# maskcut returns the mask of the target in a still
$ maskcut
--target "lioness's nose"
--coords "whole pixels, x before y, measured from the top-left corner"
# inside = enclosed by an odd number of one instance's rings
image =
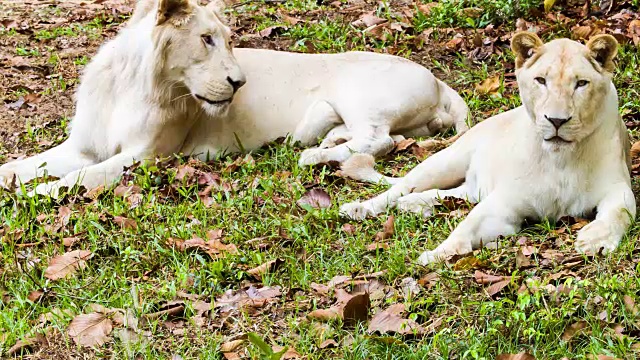
[[[241,77],[237,79],[232,79],[232,78],[228,76],[226,80],[230,83],[234,90],[234,93],[238,91],[239,88],[243,86],[246,82],[246,79],[243,77]]]
[[[566,123],[572,119],[572,117],[564,118],[560,118],[548,117],[546,114],[545,117],[548,121],[552,123],[556,130],[559,129],[562,125]]]

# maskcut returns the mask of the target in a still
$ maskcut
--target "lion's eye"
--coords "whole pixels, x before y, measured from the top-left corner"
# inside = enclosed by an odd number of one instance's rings
[[[542,77],[536,77],[535,80],[536,81],[540,84],[542,85],[546,85],[546,79]]]
[[[210,35],[202,35],[201,37],[203,42],[207,45],[210,46],[214,46],[214,42],[212,36]]]
[[[576,84],[576,88],[582,87],[586,86],[589,82],[586,80],[578,80]]]

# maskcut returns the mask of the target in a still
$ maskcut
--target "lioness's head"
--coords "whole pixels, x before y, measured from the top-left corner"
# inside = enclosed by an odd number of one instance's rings
[[[617,41],[611,35],[600,35],[592,37],[586,46],[568,39],[557,39],[544,44],[536,34],[521,31],[513,36],[511,46],[516,56],[516,75],[523,104],[534,121],[538,132],[542,139],[544,147],[552,150],[569,149],[591,134],[605,119],[601,116],[597,116],[605,100],[614,90],[611,80],[614,67],[613,60],[617,52]]]
[[[163,81],[185,86],[189,93],[200,102],[206,111],[215,115],[227,108],[236,92],[246,81],[244,76],[232,52],[232,44],[230,38],[230,29],[224,24],[219,1],[213,1],[206,6],[201,6],[194,0],[156,0],[150,4],[155,5],[155,25],[153,35],[156,48],[161,57]]]

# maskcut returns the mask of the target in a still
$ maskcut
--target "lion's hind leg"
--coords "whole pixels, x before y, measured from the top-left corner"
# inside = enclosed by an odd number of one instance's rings
[[[341,118],[332,106],[327,102],[323,100],[320,100],[315,102],[308,108],[302,121],[297,126],[293,135],[293,140],[298,141],[304,146],[308,146],[317,144],[319,139],[323,137],[331,130],[339,125],[344,124]]]
[[[369,154],[375,157],[385,154],[392,150],[395,144],[393,139],[389,134],[388,126],[382,126],[378,127],[370,126],[364,126],[358,129],[349,130],[353,137],[350,140],[330,148],[317,148],[304,150],[299,159],[299,166],[311,165],[333,161],[341,163],[347,160],[355,153],[364,153]]]

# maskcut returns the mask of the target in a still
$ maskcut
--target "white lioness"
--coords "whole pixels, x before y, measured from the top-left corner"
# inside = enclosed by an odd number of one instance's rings
[[[585,45],[566,39],[558,39],[544,44],[534,33],[520,32],[512,38],[512,48],[516,56],[516,74],[523,105],[519,107],[488,119],[473,127],[449,147],[429,157],[383,194],[362,203],[351,203],[341,206],[341,212],[346,216],[358,219],[377,214],[396,204],[400,210],[415,212],[428,216],[439,198],[449,196],[479,202],[443,243],[434,250],[423,252],[418,261],[424,265],[454,254],[466,253],[501,236],[518,232],[524,219],[557,219],[564,215],[581,216],[597,212],[595,219],[578,232],[575,246],[579,252],[594,253],[603,248],[605,253],[614,250],[635,217],[635,200],[630,186],[629,137],[618,111],[618,97],[612,81],[613,59],[617,52],[617,41],[610,35],[595,36]],[[363,155],[353,157],[344,165],[349,176],[371,181],[383,177],[371,167],[372,159]]]
[[[61,180],[36,186],[35,193],[57,195],[60,188],[78,183],[90,188],[109,183],[118,178],[123,168],[134,161],[180,153],[207,158],[221,153],[255,149],[274,139],[290,134],[304,145],[316,144],[319,137],[327,136],[321,147],[303,152],[300,165],[346,160],[354,151],[377,155],[389,151],[393,146],[392,134],[411,136],[427,136],[454,126],[459,133],[465,131],[468,109],[463,99],[452,89],[434,77],[430,71],[417,64],[398,57],[372,53],[356,52],[331,55],[310,55],[251,49],[237,49],[232,53],[229,28],[223,23],[218,1],[202,7],[194,0],[139,0],[132,18],[117,37],[103,45],[86,69],[77,93],[77,107],[69,138],[62,144],[36,156],[8,163],[0,167],[0,175],[5,186],[16,176],[22,183],[47,173]],[[347,141],[336,146],[339,138]]]

